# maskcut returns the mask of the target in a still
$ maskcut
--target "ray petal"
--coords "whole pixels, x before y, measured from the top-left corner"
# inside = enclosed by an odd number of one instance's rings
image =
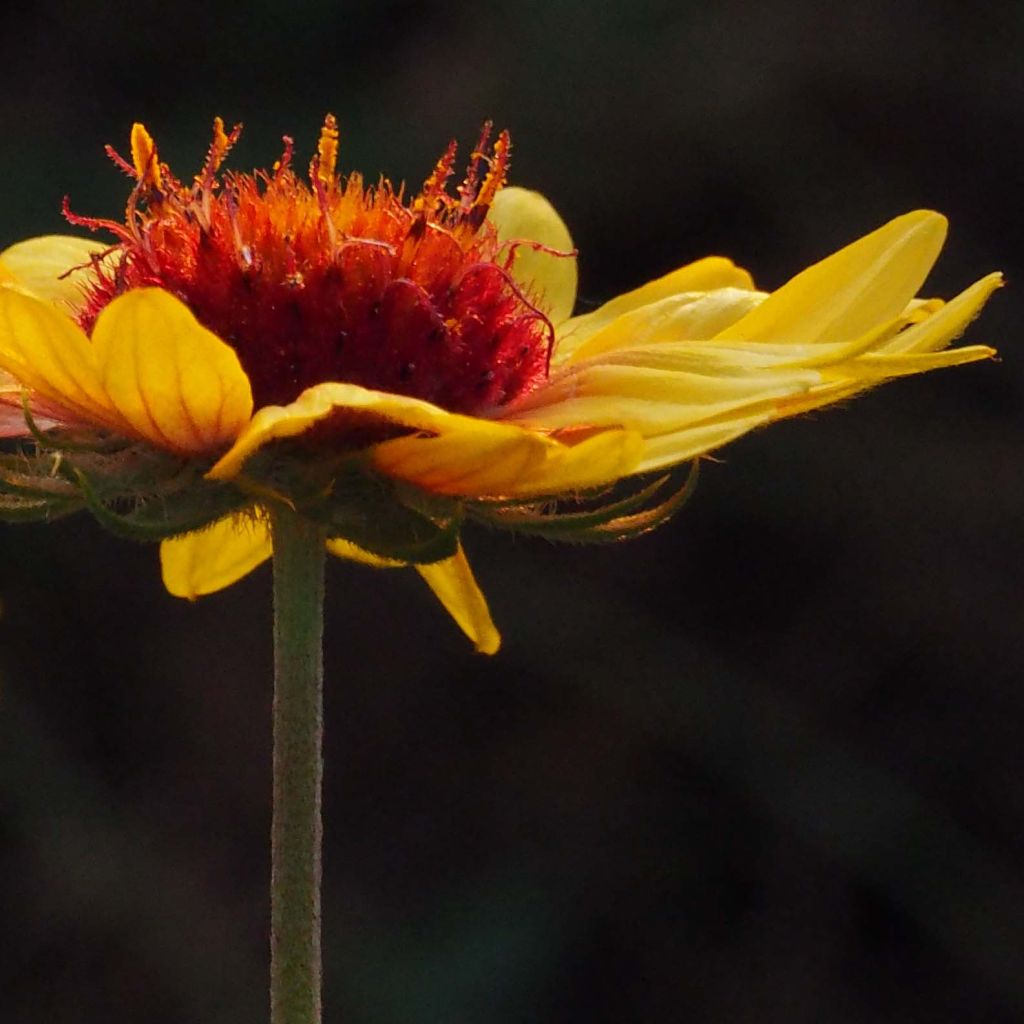
[[[518,240],[537,243],[556,252],[548,252],[522,245],[515,248],[512,274],[529,296],[536,296],[556,326],[571,315],[576,299],[578,273],[572,238],[564,222],[550,202],[540,193],[517,187],[506,187],[497,193],[487,218],[496,228],[499,240],[503,242]]]
[[[97,320],[92,339],[105,391],[114,405],[139,435],[159,446],[185,453],[208,452],[235,440],[251,418],[252,396],[249,381],[233,349],[201,325],[182,302],[160,289],[145,288],[131,291],[110,302]]]
[[[84,293],[83,289],[90,261],[104,251],[105,246],[93,240],[74,236],[52,235],[33,238],[15,244],[0,253],[0,265],[7,271],[8,279],[4,281],[4,274],[0,273],[0,281],[37,298],[60,304],[71,312],[80,306]]]
[[[163,583],[172,595],[192,600],[228,587],[271,557],[272,551],[270,531],[266,523],[251,517],[225,517],[202,530],[161,542],[160,555]]]
[[[934,211],[921,210],[902,215],[798,274],[757,307],[717,336],[723,340],[806,342],[852,340],[878,324],[897,318],[916,294],[935,261],[946,237],[947,219]]]

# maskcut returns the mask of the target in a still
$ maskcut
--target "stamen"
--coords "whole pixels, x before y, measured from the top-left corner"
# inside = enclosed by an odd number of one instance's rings
[[[453,172],[457,149],[457,140],[452,140],[449,144],[446,151],[438,161],[433,171],[424,184],[420,194],[414,201],[412,207],[413,211],[417,216],[433,214],[439,202],[446,198],[445,187]]]
[[[339,140],[339,134],[336,120],[333,114],[327,114],[319,137],[317,157],[314,162],[316,167],[311,167],[311,177],[319,181],[326,191],[331,191],[336,183],[336,170]]]
[[[290,136],[284,135],[282,139],[284,147],[281,157],[274,163],[272,169],[276,179],[283,173],[290,169],[294,151],[294,141]]]
[[[137,177],[135,168],[126,159],[122,157],[112,145],[108,144],[104,148],[106,154],[111,161],[124,173],[133,179]]]
[[[64,208],[71,223],[111,231],[119,244],[78,269],[88,287],[77,321],[90,332],[103,308],[126,290],[156,285],[183,299],[199,321],[234,348],[249,378],[257,405],[286,405],[307,388],[326,381],[343,381],[423,399],[464,414],[496,409],[535,387],[549,371],[551,323],[521,291],[509,269],[517,242],[501,243],[495,231],[481,227],[508,173],[511,140],[501,131],[490,151],[491,125],[485,123],[461,187],[449,191],[457,145],[449,144],[417,197],[383,179],[369,186],[357,172],[338,177],[339,134],[334,116],[326,116],[305,182],[294,173],[291,137],[272,170],[226,174],[222,167],[239,134],[215,118],[210,144],[199,172],[183,186],[159,159],[154,141],[140,123],[132,129],[130,161],[110,152],[115,164],[136,181],[128,199],[125,224],[81,217]]]
[[[482,223],[496,194],[505,183],[509,166],[511,150],[511,139],[507,130],[503,130],[496,141],[493,150],[493,157],[490,161],[490,167],[473,204],[473,220],[478,220]],[[478,211],[482,211],[480,217],[476,216]]]
[[[318,173],[320,165],[320,155],[314,157],[311,177],[323,223],[326,231],[331,258],[336,259],[338,252],[337,231],[331,215],[330,202],[322,176]]]
[[[196,179],[204,193],[212,190],[215,183],[215,177],[231,149],[236,143],[242,132],[242,123],[236,124],[229,135],[225,132],[223,119],[219,116],[214,119],[213,130],[213,137],[201,172]]]
[[[476,149],[472,152],[465,179],[458,189],[460,199],[459,212],[460,219],[466,217],[469,213],[476,198],[480,172],[480,165],[486,158],[486,149],[493,127],[493,122],[489,120],[484,123]]]
[[[76,214],[71,210],[69,197],[65,196],[62,202],[62,214],[67,221],[74,226],[87,228],[91,231],[105,230],[113,233],[124,242],[134,241],[134,237],[123,224],[103,218],[92,218]]]
[[[136,122],[132,127],[131,136],[131,147],[135,173],[140,185],[145,186],[149,185],[158,190],[162,190],[162,182],[156,147],[153,139],[141,123]]]

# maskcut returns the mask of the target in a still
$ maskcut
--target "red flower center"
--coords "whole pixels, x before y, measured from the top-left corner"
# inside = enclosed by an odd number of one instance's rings
[[[204,168],[191,185],[184,186],[161,164],[147,131],[137,124],[132,133],[133,165],[107,150],[138,182],[129,200],[126,225],[65,213],[73,223],[115,231],[119,241],[103,261],[97,260],[80,322],[88,332],[105,304],[128,289],[157,285],[182,299],[204,325],[233,347],[251,381],[256,406],[288,403],[311,385],[335,380],[420,398],[457,412],[484,414],[527,392],[546,377],[552,325],[509,275],[516,243],[501,244],[485,215],[506,178],[510,143],[506,132],[488,149],[488,124],[456,196],[448,192],[457,147],[452,143],[419,194],[409,202],[386,180],[365,188],[360,174],[336,177],[337,131],[333,117],[327,116],[307,185],[291,170],[292,140],[271,172],[220,175],[220,166],[241,130],[226,134],[219,118]]]

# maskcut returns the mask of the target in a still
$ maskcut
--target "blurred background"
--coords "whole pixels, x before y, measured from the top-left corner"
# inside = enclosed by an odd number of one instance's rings
[[[1024,648],[1021,300],[1024,5],[864,0],[858,4],[548,0],[431,4],[397,0],[226,4],[140,1],[127,6],[45,2],[7,12],[0,50],[9,98],[0,108],[1,243],[62,230],[61,197],[82,213],[118,217],[128,185],[101,151],[144,119],[180,174],[200,166],[215,113],[247,124],[233,167],[268,166],[287,132],[308,155],[326,110],[340,117],[343,166],[419,183],[452,135],[469,145],[488,116],[514,133],[513,181],[543,190],[566,216],[581,250],[583,309],[705,253],[732,255],[767,288],[901,211],[929,205],[951,216],[951,241],[926,291],[947,297],[994,268],[1010,280],[969,335],[1000,346],[1003,360],[900,382],[846,406],[751,435],[705,465],[696,498],[668,528],[628,546],[583,550],[471,532],[465,542],[506,643],[495,659],[476,656],[413,574],[331,565],[327,585],[326,1020],[358,1024],[717,1022],[1000,1022],[1024,1019]],[[228,1024],[266,1019],[271,644],[269,570],[192,606],[164,594],[153,549],[126,545],[84,518],[0,532],[0,1019],[11,1024]]]

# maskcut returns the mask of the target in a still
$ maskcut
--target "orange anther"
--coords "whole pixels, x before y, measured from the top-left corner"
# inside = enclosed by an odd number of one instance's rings
[[[131,149],[135,171],[140,184],[151,185],[158,189],[162,189],[162,180],[155,143],[145,127],[140,123],[135,123],[132,128],[131,135]]]

